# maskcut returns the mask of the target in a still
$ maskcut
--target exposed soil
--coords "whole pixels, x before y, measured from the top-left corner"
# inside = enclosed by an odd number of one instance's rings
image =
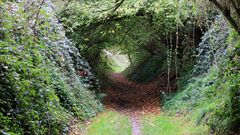
[[[162,92],[167,92],[167,85],[168,81],[167,76],[166,74],[162,74],[153,81],[147,84],[142,84],[134,82],[129,80],[120,73],[114,73],[109,76],[109,79],[112,83],[108,88],[103,91],[107,96],[104,99],[104,103],[107,108],[111,110],[112,109],[117,111],[125,115],[128,115],[131,121],[132,129],[132,135],[141,135],[140,125],[139,123],[139,119],[141,115],[152,114],[160,114],[161,110],[160,98]],[[78,123],[73,120],[71,125],[71,131],[68,135],[81,135],[82,130],[81,132],[79,128],[80,127],[76,127],[73,125],[79,125],[73,123]],[[170,77],[171,90],[172,92],[176,90],[175,76]]]
[[[105,98],[104,102],[105,104],[108,108],[112,108],[120,112],[126,113],[132,115],[139,115],[147,113],[160,113],[160,105],[161,107],[160,100],[160,96],[162,91],[166,91],[167,89],[167,81],[166,76],[164,77],[158,77],[157,81],[150,82],[149,84],[142,84],[130,81],[120,73],[114,73],[112,74],[111,74],[110,78],[113,82],[111,86],[104,91],[107,95]],[[173,82],[172,81],[173,86],[171,87],[173,91],[174,90],[176,89],[175,83]]]
[[[113,109],[121,113],[123,113],[129,116],[131,120],[132,128],[132,134],[135,135],[141,135],[140,127],[139,122],[139,116],[142,115],[151,113],[154,114],[159,114],[161,111],[161,106],[160,102],[161,92],[166,92],[167,90],[167,79],[166,75],[160,75],[156,80],[158,81],[153,81],[147,84],[142,84],[134,82],[129,80],[120,73],[114,73],[112,74],[111,74],[109,79],[112,81],[112,85],[104,91],[107,95],[104,100],[105,106],[110,109]],[[171,88],[174,92],[176,88],[175,82],[173,80],[171,83]],[[176,79],[171,79],[174,80]]]
[[[132,130],[132,135],[142,135],[140,128],[139,119],[139,117],[133,116],[131,116],[131,120]]]

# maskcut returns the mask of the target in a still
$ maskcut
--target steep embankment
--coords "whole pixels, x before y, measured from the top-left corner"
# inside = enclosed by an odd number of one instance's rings
[[[240,65],[240,38],[238,34],[234,31],[230,31],[225,21],[217,18],[215,22],[210,29],[206,32],[202,38],[202,41],[199,45],[197,50],[199,51],[197,63],[194,70],[199,74],[189,79],[187,84],[170,100],[164,104],[164,109],[172,113],[186,116],[197,124],[199,125],[206,124],[211,128],[211,132],[219,134],[240,134],[240,108],[239,110],[240,102],[240,90],[239,92],[240,84],[240,71],[239,73]]]
[[[96,90],[98,85],[89,65],[80,54],[78,50],[65,35],[64,28],[59,22],[55,12],[54,7],[50,0],[36,1],[0,1],[0,134],[23,134],[48,135],[66,134],[68,131],[68,125],[72,118],[77,117],[78,119],[85,120],[95,116],[102,108],[100,101],[96,99],[96,95],[90,90]]]

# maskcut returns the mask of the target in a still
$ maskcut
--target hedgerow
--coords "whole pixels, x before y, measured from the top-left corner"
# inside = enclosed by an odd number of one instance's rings
[[[102,106],[94,91],[99,89],[98,81],[94,76],[87,62],[81,56],[78,51],[70,41],[66,38],[64,30],[57,18],[54,10],[54,6],[49,0],[30,1],[24,0],[22,1],[0,1],[0,133],[7,134],[59,134],[67,133],[70,120],[75,117],[81,120],[86,120],[96,115],[96,113],[102,110]],[[84,75],[79,73],[84,71]]]

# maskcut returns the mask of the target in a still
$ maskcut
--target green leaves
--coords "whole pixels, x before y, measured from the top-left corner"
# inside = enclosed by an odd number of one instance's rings
[[[87,70],[90,79],[95,80],[95,79],[87,62],[83,60],[78,51],[73,45],[65,36],[64,30],[58,21],[52,8],[51,2],[43,2],[40,0],[29,5],[29,1],[7,2],[0,2],[0,53],[0,126],[1,132],[12,134],[12,132],[19,134],[36,134],[40,135],[47,134],[65,134],[71,117],[77,117],[85,120],[94,116],[97,112],[101,111],[102,106],[96,98],[94,93],[90,92],[88,88],[83,85],[84,79],[77,74],[76,70],[81,69]]]
[[[182,91],[173,96],[173,98],[166,102],[164,106],[165,109],[173,113],[182,113],[188,115],[192,120],[196,120],[197,123],[204,124],[206,123],[211,129],[213,131],[219,134],[229,134],[233,132],[239,133],[239,127],[240,115],[240,110],[238,106],[240,105],[240,93],[239,89],[240,79],[240,74],[238,70],[239,65],[233,64],[237,60],[234,58],[238,56],[238,47],[240,39],[236,32],[232,32],[228,36],[228,30],[222,31],[220,30],[215,23],[205,34],[202,39],[203,39],[198,48],[200,54],[197,61],[202,60],[196,65],[203,64],[203,66],[208,66],[209,70],[202,74],[196,77],[192,77]],[[210,59],[209,55],[215,55],[215,63],[212,65],[206,65],[213,61],[213,59]],[[204,115],[201,114],[202,110],[204,110]],[[215,50],[211,52],[212,46]],[[211,54],[206,53],[206,51],[210,51],[210,53]],[[228,29],[227,25],[224,29]],[[219,53],[222,55],[217,55]],[[204,47],[208,46],[208,48]]]
[[[223,20],[221,16],[217,16],[215,19],[215,23],[213,23],[211,28],[207,31],[201,39],[203,40],[201,42],[196,49],[197,53],[196,58],[197,58],[193,73],[194,72],[195,75],[203,74],[203,73],[207,72],[213,63],[214,61],[215,63],[219,61],[224,57],[226,56],[225,50],[227,45],[227,38],[229,31],[229,29],[227,25],[225,20]]]

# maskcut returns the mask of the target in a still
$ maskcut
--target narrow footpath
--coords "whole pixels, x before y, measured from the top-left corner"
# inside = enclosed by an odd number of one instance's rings
[[[105,111],[89,121],[84,126],[77,126],[77,124],[72,124],[72,132],[68,135],[205,135],[209,133],[207,128],[203,127],[197,127],[192,123],[185,118],[181,116],[169,116],[165,114],[161,110],[161,105],[160,100],[161,92],[166,91],[167,80],[165,75],[159,75],[159,77],[153,81],[147,84],[140,84],[129,80],[120,73],[114,73],[109,76],[109,80],[113,83],[103,91],[107,95],[104,99],[104,103],[106,107]],[[171,84],[172,91],[176,89],[174,81],[172,81]],[[80,129],[82,127],[85,129]]]
[[[106,107],[110,109],[114,109],[120,113],[127,115],[130,119],[131,120],[132,132],[133,135],[142,135],[139,120],[141,115],[142,116],[149,113],[154,114],[160,114],[161,111],[160,106],[160,93],[161,89],[158,87],[159,82],[152,82],[148,84],[141,84],[133,82],[129,80],[120,73],[114,73],[110,75],[110,80],[112,80],[112,84],[109,88],[104,91],[107,95],[105,98],[104,102]],[[162,83],[166,85],[165,79],[162,79]],[[166,87],[162,87],[163,90]]]

